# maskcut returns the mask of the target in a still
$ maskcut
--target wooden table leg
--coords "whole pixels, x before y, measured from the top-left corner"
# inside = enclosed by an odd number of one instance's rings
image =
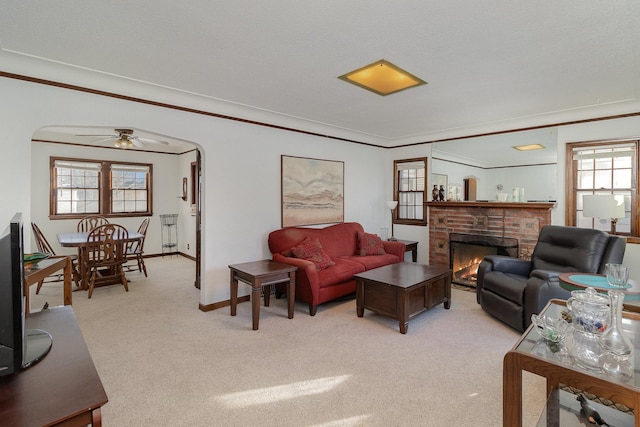
[[[232,270],[230,270],[230,311],[231,316],[236,316],[237,301],[238,285],[238,281],[235,277],[235,272]]]
[[[251,285],[252,289],[251,299],[252,309],[252,316],[253,330],[258,330],[259,327],[260,305],[261,298],[260,297],[261,285],[254,283]]]
[[[264,305],[265,307],[269,307],[270,305],[270,296],[271,286],[265,286],[263,290],[264,292]]]
[[[72,291],[71,287],[72,275],[72,262],[71,257],[67,257],[65,266],[63,270],[63,295],[64,305],[72,305]]]
[[[363,317],[364,313],[364,281],[358,278],[356,281],[356,301],[357,317]]]
[[[291,319],[294,317],[294,313],[295,291],[295,272],[289,272],[289,280],[287,292],[288,314],[288,318]]]
[[[522,427],[522,371],[519,365],[519,355],[515,352],[510,352],[505,355],[503,363],[503,427]]]
[[[92,410],[92,427],[101,427],[102,423],[101,408],[97,408]]]
[[[78,249],[79,254],[78,255],[80,266],[81,286],[82,290],[88,290],[87,264],[88,260],[88,252],[86,246],[80,246]]]
[[[397,309],[399,323],[399,327],[400,333],[405,334],[407,333],[408,329],[409,314],[410,310],[409,305],[409,296],[407,292],[403,291],[396,290],[397,304],[398,304]]]

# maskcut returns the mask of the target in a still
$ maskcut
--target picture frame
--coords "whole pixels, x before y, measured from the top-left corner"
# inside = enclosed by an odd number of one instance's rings
[[[283,228],[296,226],[338,223],[344,222],[344,162],[340,161],[327,160],[281,155],[281,224]]]

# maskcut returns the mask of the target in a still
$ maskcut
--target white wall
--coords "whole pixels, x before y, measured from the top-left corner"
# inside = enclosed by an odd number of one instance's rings
[[[393,159],[429,157],[429,171],[433,171],[430,144],[388,150],[202,115],[7,78],[0,78],[0,113],[5,124],[0,140],[3,152],[0,186],[3,202],[0,206],[0,223],[7,223],[15,212],[23,212],[27,223],[31,220],[32,210],[31,136],[36,129],[49,125],[127,127],[143,129],[193,142],[201,149],[203,165],[203,240],[202,251],[203,261],[201,303],[206,304],[228,299],[228,264],[270,257],[266,240],[269,231],[280,227],[280,158],[281,154],[344,161],[345,165],[345,221],[360,221],[369,232],[377,232],[384,227],[389,227],[389,213],[385,203],[393,193]],[[559,129],[558,165],[564,165],[564,142],[640,136],[640,118],[621,119],[566,126]],[[402,239],[419,241],[419,262],[428,263],[428,227],[399,226],[395,226],[395,235]],[[564,224],[564,167],[559,167],[556,172],[558,206],[553,211],[553,224]],[[79,82],[92,87],[90,77],[77,71],[60,75],[62,80],[78,76]],[[119,94],[135,88],[132,82],[108,87]],[[628,251],[627,263],[639,266],[638,251]],[[181,193],[181,179],[166,185],[176,196]],[[159,97],[167,97],[168,90],[157,88]],[[100,80],[94,87],[102,90],[104,81]],[[176,97],[176,104],[184,100],[184,94]],[[146,91],[153,95],[155,89],[146,86]]]
[[[178,172],[177,181],[181,183],[183,178],[187,177],[187,201],[183,201],[182,199],[178,199],[178,208],[176,212],[178,215],[178,248],[180,252],[195,257],[196,255],[196,221],[195,210],[192,210],[191,189],[192,182],[191,173],[191,163],[196,161],[197,152],[192,151],[179,156]],[[182,187],[179,192],[182,194]]]
[[[38,128],[49,125],[127,127],[143,129],[193,142],[201,148],[203,163],[203,227],[201,304],[209,304],[229,298],[228,264],[270,258],[266,239],[269,232],[280,227],[280,158],[282,154],[343,161],[345,165],[345,221],[358,221],[368,230],[376,232],[386,223],[385,189],[393,166],[386,159],[385,150],[364,145],[352,144],[314,136],[164,108],[55,87],[0,77],[0,112],[6,125],[0,137],[0,145],[3,149],[3,167],[0,171],[0,190],[4,200],[0,208],[0,223],[7,223],[15,212],[23,212],[27,223],[31,221],[32,211],[31,188],[32,134]],[[172,177],[166,188],[175,197],[181,193],[181,181]]]

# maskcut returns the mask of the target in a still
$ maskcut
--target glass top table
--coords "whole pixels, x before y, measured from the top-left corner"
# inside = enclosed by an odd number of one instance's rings
[[[605,293],[610,290],[614,289],[623,291],[625,294],[625,302],[635,301],[636,303],[640,302],[640,282],[630,279],[626,287],[621,289],[616,288],[608,284],[606,277],[604,275],[588,273],[572,272],[559,274],[558,278],[560,286],[565,289],[570,291],[577,290],[583,290],[588,287],[592,287],[599,292]]]
[[[547,396],[562,384],[567,385],[626,406],[635,409],[635,426],[640,427],[640,358],[638,354],[640,342],[640,314],[623,311],[623,330],[633,343],[635,349],[632,358],[634,369],[634,376],[628,383],[607,377],[603,372],[583,369],[575,364],[569,355],[572,342],[571,336],[565,338],[564,342],[559,344],[548,343],[539,334],[533,324],[527,329],[513,348],[505,355],[503,363],[503,426],[522,426],[522,371],[526,371],[545,377],[547,381]],[[552,300],[541,312],[555,318],[561,317],[562,311],[567,310],[564,300]]]

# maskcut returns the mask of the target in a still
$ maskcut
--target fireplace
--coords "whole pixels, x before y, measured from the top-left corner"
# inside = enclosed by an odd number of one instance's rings
[[[455,233],[449,233],[450,263],[450,267],[453,273],[452,282],[453,283],[470,287],[476,287],[477,275],[477,271],[480,263],[486,255],[502,255],[518,257],[518,240],[514,238],[503,238],[491,236]]]

